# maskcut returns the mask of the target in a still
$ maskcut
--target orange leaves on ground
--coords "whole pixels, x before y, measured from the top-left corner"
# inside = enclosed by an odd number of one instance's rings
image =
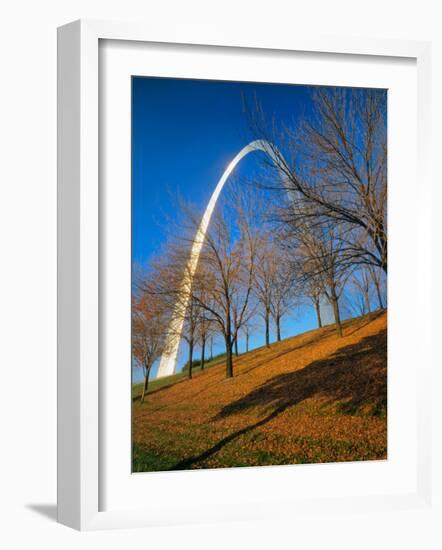
[[[387,458],[387,371],[386,312],[345,323],[344,338],[337,339],[333,327],[326,327],[249,353],[236,359],[233,379],[224,379],[224,365],[213,367],[188,380],[150,394],[143,406],[135,401],[133,411],[134,471],[177,469],[380,459]]]

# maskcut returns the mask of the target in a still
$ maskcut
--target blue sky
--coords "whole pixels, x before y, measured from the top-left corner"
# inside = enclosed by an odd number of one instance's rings
[[[240,149],[253,139],[244,110],[243,98],[250,102],[257,98],[266,113],[290,124],[295,124],[302,117],[311,116],[311,87],[291,85],[133,77],[132,85],[132,264],[145,264],[153,254],[157,254],[165,241],[166,235],[177,221],[174,201],[170,199],[177,193],[203,211],[225,167]],[[295,319],[286,319],[282,326],[283,337],[306,331],[315,327],[315,316],[312,308],[304,306],[298,312]],[[236,176],[251,176],[258,168],[258,158],[252,154],[245,158],[236,169]],[[264,332],[260,329],[250,342],[253,348],[264,344]],[[179,363],[180,370],[186,359],[183,345]],[[221,343],[215,348],[216,353],[223,351]],[[245,346],[240,341],[240,351]]]

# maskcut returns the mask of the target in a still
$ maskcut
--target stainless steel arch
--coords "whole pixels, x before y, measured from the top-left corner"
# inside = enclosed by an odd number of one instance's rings
[[[243,157],[252,152],[260,150],[268,154],[272,160],[276,160],[277,150],[268,141],[262,140],[255,140],[243,148],[234,158],[230,163],[219,180],[207,206],[202,219],[196,233],[192,246],[188,263],[186,276],[183,282],[180,296],[175,307],[175,311],[170,323],[165,347],[167,351],[162,355],[157,375],[157,379],[175,373],[178,351],[184,322],[182,313],[187,307],[190,296],[192,280],[197,268],[199,257],[216,203],[225,183],[238,163],[240,162]]]

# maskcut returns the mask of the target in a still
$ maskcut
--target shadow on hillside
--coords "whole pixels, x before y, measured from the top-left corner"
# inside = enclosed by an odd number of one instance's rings
[[[345,412],[353,412],[365,404],[370,404],[382,407],[386,402],[386,330],[382,330],[379,334],[367,337],[356,344],[346,346],[327,358],[313,362],[304,368],[293,372],[284,373],[274,377],[242,398],[224,407],[213,420],[217,420],[247,409],[258,406],[277,408],[284,406],[292,406],[310,397],[317,396],[323,396],[333,400],[345,400]]]
[[[175,386],[184,382],[188,382],[189,380],[188,375],[184,375],[177,380],[172,381],[158,388],[150,389],[149,390],[147,395],[150,396],[169,389]],[[202,370],[198,368],[193,371],[193,379],[195,379],[202,375],[206,375],[207,373],[211,373],[213,368],[223,364],[223,360],[209,365]],[[132,396],[132,403],[139,402],[141,397],[141,389],[139,395]]]
[[[182,460],[170,469],[185,469],[212,456],[226,445],[241,436],[271,421],[290,407],[314,396],[327,398],[331,401],[340,401],[341,413],[346,414],[354,414],[364,406],[369,406],[373,415],[385,414],[387,405],[387,331],[385,329],[375,335],[367,337],[356,344],[345,346],[332,355],[322,360],[314,361],[304,368],[293,372],[280,374],[272,378],[253,391],[223,408],[212,420],[216,421],[255,407],[265,407],[270,411],[268,415],[254,423],[228,435],[212,447],[199,455]]]
[[[375,311],[367,314],[359,318],[358,322],[353,330],[347,331],[345,333],[346,336],[350,336],[358,332],[375,320],[384,315],[387,309],[379,309]],[[350,320],[344,323],[344,328],[347,322],[349,323],[354,320],[350,318]]]
[[[245,375],[260,367],[265,365],[274,360],[296,351],[306,348],[319,343],[328,338],[336,334],[336,326],[334,324],[325,326],[320,329],[314,329],[312,336],[307,339],[304,343],[290,347],[281,351],[277,351],[271,354],[271,347],[275,345],[283,344],[284,340],[280,342],[274,342],[270,348],[264,346],[255,350],[250,353],[250,357],[239,358],[242,359],[242,366],[247,367],[242,372],[238,374],[238,377]],[[375,320],[382,316],[386,310],[377,310],[359,318],[348,319],[343,322],[345,336],[349,336],[358,332]],[[261,362],[255,363],[256,359],[263,353],[265,354]],[[350,330],[349,325],[354,325],[356,321],[356,326]],[[249,363],[253,365],[248,368]],[[257,351],[257,355],[253,354]]]
[[[259,350],[260,354],[264,353],[262,360],[255,364],[257,358],[256,355],[251,355],[248,359],[247,357],[242,359],[242,366],[246,368],[235,377],[245,376],[256,369],[268,364],[270,362],[296,351],[312,346],[313,344],[317,344],[331,335],[336,330],[333,328],[325,327],[320,334],[315,335],[302,344],[292,346],[286,349],[272,353],[271,348],[264,347]],[[282,344],[283,342],[272,343],[272,346]],[[248,368],[249,364],[253,365]]]

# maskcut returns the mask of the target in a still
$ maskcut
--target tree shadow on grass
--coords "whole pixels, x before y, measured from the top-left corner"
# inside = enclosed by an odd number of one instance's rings
[[[353,335],[361,330],[372,322],[385,314],[386,310],[384,309],[378,309],[359,318],[359,321],[353,329],[345,332],[345,336],[349,336]],[[344,324],[345,327],[345,321]]]
[[[317,344],[328,337],[335,332],[334,326],[331,328],[327,327],[318,335],[316,335],[305,342],[301,344],[295,345],[281,351],[277,351],[273,353],[269,352],[271,348],[260,348],[266,351],[266,354],[262,360],[250,367],[248,363],[252,363],[260,356],[256,357],[246,358],[242,363],[243,371],[238,374],[235,378],[238,378],[247,374],[271,362],[291,353]]]
[[[319,335],[316,334],[304,343],[292,346],[284,350],[271,353],[270,349],[264,346],[250,352],[252,354],[257,351],[260,355],[254,355],[245,358],[241,355],[234,358],[234,370],[240,361],[243,370],[233,378],[237,379],[271,362],[291,353],[318,343],[325,339],[335,332],[334,325],[329,327],[324,327]],[[205,391],[210,388],[219,384],[219,379],[214,382],[211,382],[191,396],[187,395],[182,399],[174,402],[175,405],[200,396]],[[148,391],[147,398],[155,394],[173,387],[184,382],[189,382],[189,377],[182,377],[184,378],[156,389]],[[208,370],[206,371],[199,371],[194,379],[202,374],[207,376],[207,373],[217,376],[218,372]],[[163,405],[151,411],[154,412],[168,408],[170,405]],[[138,395],[132,398],[133,403],[140,402],[141,395]],[[256,363],[255,360],[259,358],[263,351],[266,354],[262,360]],[[210,367],[211,370],[213,367],[224,366],[222,362]]]
[[[386,354],[387,348],[386,329],[375,335],[367,337],[356,344],[345,346],[325,359],[314,361],[304,368],[275,376],[248,394],[224,407],[213,420],[218,420],[239,412],[256,407],[278,408],[285,405],[290,406],[295,405],[306,399],[315,396],[323,396],[333,400],[345,401],[342,412],[353,412],[367,404],[378,406],[386,405],[387,380],[386,375]]]
[[[179,462],[170,469],[175,470],[186,469],[212,456],[228,444],[245,434],[268,423],[289,408],[311,397],[324,397],[331,401],[339,401],[341,414],[355,414],[364,407],[369,407],[372,416],[386,414],[387,402],[387,332],[386,328],[375,335],[366,337],[356,344],[345,346],[325,359],[312,362],[305,368],[275,376],[248,394],[224,407],[213,419],[213,421],[221,420],[237,413],[258,407],[263,408],[269,412],[263,419],[230,434],[199,455],[187,458]]]

